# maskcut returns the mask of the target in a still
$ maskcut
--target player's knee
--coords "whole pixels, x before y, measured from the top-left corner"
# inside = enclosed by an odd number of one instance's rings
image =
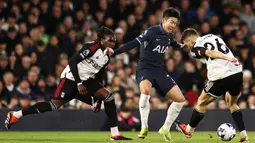
[[[52,109],[52,111],[59,109],[62,105],[61,103],[61,105],[56,102],[52,101],[49,101],[49,103]]]
[[[177,101],[174,102],[184,103],[186,99],[185,98],[182,94],[178,99]]]
[[[109,102],[114,101],[114,94],[110,93],[108,94],[110,95],[106,96],[106,99],[105,97],[104,102]]]

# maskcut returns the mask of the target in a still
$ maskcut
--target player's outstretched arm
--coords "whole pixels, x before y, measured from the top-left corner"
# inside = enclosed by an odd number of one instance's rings
[[[117,55],[122,53],[125,52],[126,52],[136,47],[140,46],[139,42],[135,39],[125,44],[119,48],[118,48],[114,50],[114,54],[112,55]]]
[[[222,53],[218,51],[208,50],[208,48],[205,52],[205,55],[208,57],[213,58],[226,60],[233,63],[233,64],[238,65],[239,65],[238,60],[235,58],[228,57],[226,56]]]

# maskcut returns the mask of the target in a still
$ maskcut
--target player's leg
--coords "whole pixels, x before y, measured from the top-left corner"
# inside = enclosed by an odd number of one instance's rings
[[[198,99],[197,103],[192,113],[192,115],[190,119],[190,121],[188,125],[184,124],[177,123],[177,129],[183,133],[188,138],[190,138],[192,133],[196,130],[195,129],[199,123],[203,118],[207,108],[207,105],[214,101],[217,97],[216,97],[209,95],[203,90],[201,94]]]
[[[105,111],[106,114],[109,120],[111,133],[111,140],[131,140],[131,138],[127,138],[125,137],[119,132],[117,124],[117,111],[114,98],[114,95],[104,88],[100,83],[93,79],[89,79],[86,81],[84,81],[84,83],[88,91],[89,96],[90,95],[93,95],[96,99],[104,101]]]
[[[240,132],[241,138],[240,142],[249,142],[248,136],[246,131],[245,128],[245,124],[244,124],[242,112],[241,113],[240,109],[237,104],[238,98],[241,93],[242,85],[243,81],[243,77],[242,73],[238,73],[233,75],[232,75],[228,77],[226,83],[228,92],[226,92],[226,94],[225,99],[228,106],[229,107],[232,114],[233,119]]]
[[[158,92],[164,96],[173,100],[172,104],[170,105],[167,111],[167,116],[163,125],[160,129],[159,132],[163,136],[166,141],[172,141],[170,133],[170,129],[174,121],[175,121],[179,114],[184,104],[185,100],[185,99],[181,91],[172,78],[163,70],[160,70],[155,73],[156,76],[155,81],[155,87]]]
[[[150,111],[150,101],[149,103],[150,98],[150,94],[152,87],[152,83],[148,80],[144,80],[140,82],[139,86],[141,94],[140,96],[139,103],[139,109],[141,121],[141,130],[139,134],[138,133],[138,137],[143,139],[147,136],[148,132],[148,119]]]
[[[11,125],[13,125],[17,120],[23,116],[29,115],[32,114],[37,114],[52,111],[59,109],[62,105],[66,103],[72,99],[72,97],[71,95],[76,93],[77,92],[77,88],[75,83],[73,81],[63,78],[65,79],[62,79],[56,90],[55,95],[52,99],[51,101],[45,102],[40,102],[33,105],[25,109],[17,111],[12,111],[7,114],[7,117],[5,121],[5,125],[6,129],[10,129]]]
[[[245,124],[244,124],[242,112],[241,113],[240,109],[237,104],[238,98],[238,96],[231,96],[229,92],[227,92],[225,98],[227,104],[231,112],[233,120],[234,120],[236,125],[240,132],[241,139],[240,142],[244,142],[249,140],[248,137],[247,133],[245,129]]]
[[[149,103],[151,90],[152,89],[154,82],[153,77],[154,79],[154,73],[153,75],[152,71],[146,70],[138,70],[136,75],[136,79],[139,86],[140,93],[141,93],[139,101],[139,109],[141,121],[141,130],[139,134],[138,135],[139,138],[143,139],[147,136],[148,132],[148,119],[150,111],[150,101]]]
[[[33,105],[25,109],[17,111],[12,111],[7,114],[7,117],[5,121],[5,125],[6,129],[10,129],[11,125],[12,125],[20,118],[27,115],[36,114],[52,111],[59,109],[61,106],[68,102],[69,101],[59,100],[52,100],[48,102],[40,102]]]

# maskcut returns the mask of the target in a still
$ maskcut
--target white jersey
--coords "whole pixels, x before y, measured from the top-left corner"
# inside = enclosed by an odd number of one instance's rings
[[[240,72],[242,72],[242,65],[239,65],[237,66],[230,62],[226,60],[220,59],[207,58],[203,58],[202,57],[201,62],[206,63],[207,67],[207,71],[208,71],[207,75],[209,80],[212,81],[218,80]],[[191,50],[190,55],[194,57],[197,55],[193,52],[191,51],[195,51],[194,49],[198,48],[202,48],[219,51],[220,52],[224,54],[225,56],[229,57],[234,58],[234,55],[226,45],[224,41],[219,37],[215,35],[211,34],[210,34],[197,38],[195,45],[191,48],[194,50]]]
[[[84,81],[90,78],[95,78],[95,75],[108,64],[110,59],[107,54],[104,54],[104,52],[99,46],[101,45],[97,44],[92,44],[92,47],[90,43],[89,43],[80,50],[73,58],[77,58],[80,60],[74,65],[77,66],[78,75],[81,81]],[[75,79],[72,73],[73,71],[71,73],[70,64],[69,66],[68,64],[61,74],[61,78],[65,78],[75,81]]]

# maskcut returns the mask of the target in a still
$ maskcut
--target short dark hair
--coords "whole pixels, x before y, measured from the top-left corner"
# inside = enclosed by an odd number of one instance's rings
[[[114,36],[115,35],[114,32],[110,29],[104,26],[102,26],[98,29],[98,33],[97,36],[99,40],[100,40],[106,36],[107,35]]]
[[[189,37],[194,35],[195,37],[196,35],[199,36],[199,33],[193,28],[188,28],[184,30],[182,34],[181,40],[181,44],[182,43]]]
[[[180,12],[176,9],[172,7],[170,7],[166,9],[163,13],[163,18],[167,18],[174,17],[178,19],[180,18]]]

